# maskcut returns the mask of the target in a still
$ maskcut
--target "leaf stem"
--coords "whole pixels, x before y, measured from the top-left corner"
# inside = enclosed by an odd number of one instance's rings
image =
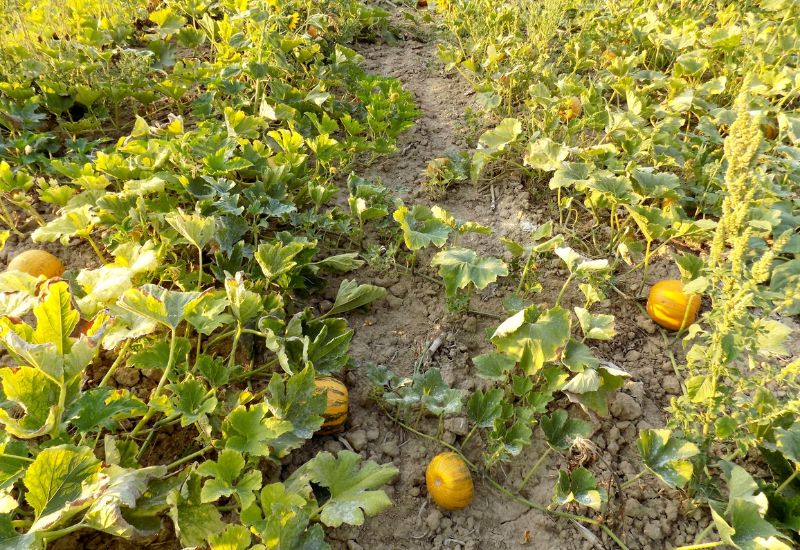
[[[779,485],[775,492],[776,495],[779,494],[795,480],[800,474],[800,469],[796,469],[784,482]]]
[[[107,260],[103,254],[100,250],[95,240],[91,236],[90,234],[86,234],[85,238],[97,256],[101,261],[101,263],[105,264]]]
[[[149,402],[152,402],[160,396],[167,381],[170,375],[175,362],[176,346],[177,342],[176,333],[176,328],[171,328],[171,338],[169,352],[168,361],[161,378],[154,392],[151,396]],[[131,438],[139,434],[146,424],[152,417],[155,412],[154,408],[148,406],[148,410],[130,434]]]
[[[167,470],[170,470],[176,467],[186,463],[198,457],[203,455],[213,448],[213,446],[209,445],[197,451],[179,459],[171,463],[166,466]]]
[[[463,441],[462,440],[461,447],[462,449],[465,448],[470,439],[476,431],[478,427],[477,423],[468,433]]]
[[[642,470],[632,478],[624,482],[620,486],[621,491],[626,489],[635,483],[645,475],[647,474],[647,470]]]
[[[104,376],[99,383],[99,387],[107,386],[109,382],[115,371],[126,357],[126,352],[130,346],[131,340],[126,340],[121,349],[118,353],[117,357],[112,364]]]
[[[525,487],[536,471],[537,471],[544,461],[549,455],[552,449],[549,445],[539,458],[532,466],[526,474],[517,490],[519,493]]]
[[[558,307],[563,296],[567,288],[574,278],[574,273],[570,273],[570,274],[561,289],[557,297],[555,302],[554,307]]]
[[[678,547],[674,550],[699,550],[718,547],[724,544],[722,541],[717,541],[715,542],[703,543],[684,546]]]
[[[0,459],[22,460],[23,461],[30,462],[34,462],[34,459],[31,459],[31,458],[18,455],[9,454],[5,453],[0,453]]]

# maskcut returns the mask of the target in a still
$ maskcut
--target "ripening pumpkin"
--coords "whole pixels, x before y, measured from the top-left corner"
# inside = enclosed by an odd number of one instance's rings
[[[55,256],[46,251],[33,249],[25,251],[14,257],[8,265],[8,271],[19,271],[27,273],[35,277],[42,275],[48,278],[60,277],[64,271],[64,267],[61,261]]]
[[[429,494],[437,505],[447,510],[455,510],[467,507],[473,499],[473,482],[468,467],[460,456],[453,452],[443,452],[434,457],[429,464],[426,471],[426,483]]]
[[[309,25],[306,31],[307,33],[312,39],[317,37],[319,34],[319,32],[317,28],[311,25]]]
[[[573,96],[562,101],[562,106],[559,110],[559,116],[562,121],[566,122],[578,117],[582,114],[582,105],[580,100],[577,96]]]
[[[348,413],[348,404],[349,400],[347,387],[343,383],[337,379],[332,377],[320,377],[315,380],[315,384],[319,392],[325,391],[327,395],[327,403],[325,412],[323,414],[324,422],[316,434],[325,435],[335,433],[342,430],[347,419]]]
[[[767,140],[775,140],[779,134],[779,130],[777,125],[772,121],[767,121],[760,125],[761,130]]]
[[[700,296],[695,294],[690,296],[683,292],[683,283],[679,280],[662,280],[653,285],[649,294],[646,309],[651,319],[662,327],[672,330],[677,330],[688,327],[696,320],[701,300]],[[682,326],[685,315],[686,321]]]

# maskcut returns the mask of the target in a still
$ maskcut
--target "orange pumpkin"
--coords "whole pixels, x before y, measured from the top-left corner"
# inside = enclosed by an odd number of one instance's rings
[[[651,319],[662,327],[672,330],[678,330],[688,327],[696,320],[700,306],[701,299],[699,295],[688,295],[683,292],[683,283],[679,280],[662,280],[653,285],[649,294],[646,309]]]
[[[320,377],[315,380],[315,384],[319,393],[326,392],[327,398],[326,410],[323,414],[324,422],[316,434],[325,435],[335,433],[343,429],[348,416],[349,396],[347,388],[342,382],[335,378],[331,377]]]
[[[467,465],[459,455],[453,452],[444,452],[434,457],[429,464],[426,471],[426,483],[429,494],[437,505],[447,510],[455,510],[465,508],[473,501],[473,482]]]
[[[60,277],[64,271],[64,266],[60,260],[55,256],[46,251],[33,249],[25,251],[14,257],[8,265],[8,271],[19,271],[27,273],[35,277],[42,275],[48,278]]]
[[[577,96],[573,96],[562,101],[561,107],[559,110],[559,116],[562,121],[566,122],[578,117],[582,114],[582,105],[580,100]]]

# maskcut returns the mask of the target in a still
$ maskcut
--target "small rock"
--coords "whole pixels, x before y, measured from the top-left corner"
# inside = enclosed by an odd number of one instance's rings
[[[391,294],[399,298],[403,298],[407,295],[408,289],[403,282],[400,282],[392,286],[391,286],[389,290]]]
[[[662,538],[662,532],[660,523],[657,521],[653,521],[646,525],[643,531],[646,536],[652,540],[656,540],[660,541]]]
[[[636,362],[641,358],[641,354],[642,353],[637,350],[630,350],[626,355],[626,361],[631,362]]]
[[[464,322],[463,328],[467,332],[473,333],[477,331],[477,321],[475,317],[469,316]]]
[[[644,385],[642,382],[636,381],[627,381],[624,386],[624,391],[628,393],[635,399],[638,401],[643,399],[645,394]]]
[[[348,442],[350,443],[354,450],[359,451],[363,450],[367,443],[367,439],[366,432],[360,429],[349,433],[345,436]]]
[[[333,303],[331,301],[327,300],[322,300],[318,305],[319,309],[321,313],[325,313],[329,311],[333,307]]]
[[[428,515],[425,521],[426,524],[431,531],[436,531],[438,528],[443,517],[442,513],[438,509],[434,507]]]
[[[468,423],[466,418],[462,417],[446,418],[444,424],[444,429],[456,435],[465,436],[468,432]]]
[[[348,550],[363,550],[363,548],[360,544],[353,540],[348,540],[346,544]]]
[[[324,450],[329,452],[334,453],[341,451],[344,447],[340,442],[334,439],[325,442],[323,446]]]
[[[633,397],[625,393],[618,393],[615,398],[610,407],[611,414],[616,418],[623,420],[634,420],[640,417],[642,413],[641,407]]]
[[[679,508],[677,503],[673,501],[668,501],[666,506],[665,515],[667,520],[672,521],[677,520],[679,512]]]
[[[380,431],[376,428],[372,428],[368,430],[367,429],[366,436],[368,441],[374,441],[378,439],[380,435]]]
[[[640,518],[645,517],[646,513],[643,507],[638,500],[632,498],[628,498],[625,502],[625,516],[633,518]]]
[[[400,449],[397,443],[393,440],[389,440],[382,444],[380,449],[382,453],[392,458],[397,458],[400,454]]]
[[[120,386],[129,387],[136,385],[141,380],[140,372],[137,368],[123,367],[119,367],[114,374],[114,379]]]
[[[661,384],[664,391],[670,394],[676,395],[681,393],[680,383],[677,377],[673,375],[669,375],[664,377]]]
[[[145,377],[156,382],[160,381],[160,380],[163,375],[163,369],[147,369],[142,371]]]
[[[387,302],[392,309],[400,309],[403,305],[403,300],[395,296],[389,294],[385,297]]]

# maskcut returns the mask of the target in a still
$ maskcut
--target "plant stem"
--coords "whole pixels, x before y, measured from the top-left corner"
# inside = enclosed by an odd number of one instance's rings
[[[34,459],[17,455],[2,453],[0,453],[0,458],[4,459],[19,460],[25,461],[28,462],[34,462]]]
[[[674,550],[699,550],[718,547],[723,545],[724,543],[720,541],[712,542],[678,547]]]
[[[76,531],[87,527],[84,523],[79,523],[63,529],[50,531],[41,534],[41,538],[45,541],[55,540]]]
[[[167,381],[174,365],[177,340],[176,335],[176,329],[172,327],[171,334],[171,338],[169,352],[168,361],[163,374],[155,390],[150,399],[151,402],[160,396]],[[145,414],[130,434],[131,437],[135,437],[144,427],[153,415],[156,409],[149,407]]]
[[[238,345],[239,340],[242,334],[242,327],[240,323],[238,323],[231,348],[229,357],[228,362],[228,369],[230,370],[234,367],[235,363],[235,358],[236,352]]]
[[[571,272],[561,289],[559,293],[555,302],[554,307],[559,306],[561,300],[567,288],[574,278],[574,274]]]
[[[779,494],[795,480],[800,474],[800,470],[795,470],[784,482],[779,485],[775,492],[776,495]]]
[[[176,467],[191,461],[193,459],[203,455],[214,447],[210,445],[179,459],[173,462],[166,466],[167,470],[170,470]]]
[[[24,236],[24,233],[18,230],[13,222],[11,215],[6,206],[4,201],[0,198],[0,217],[4,223],[8,226],[10,230],[18,236]]]
[[[95,240],[91,236],[90,234],[86,234],[85,238],[97,256],[101,261],[104,265],[107,262],[105,257],[99,248]]]
[[[198,268],[198,275],[197,290],[200,291],[202,287],[203,267],[203,260],[202,249],[198,247],[198,259],[199,263]]]
[[[696,537],[693,544],[698,544],[702,543],[703,539],[709,534],[714,527],[715,523],[713,521],[703,529]]]
[[[532,466],[527,473],[523,479],[520,485],[517,489],[517,492],[521,492],[524,487],[525,487],[536,471],[537,471],[544,461],[549,455],[552,450],[552,448],[548,446],[545,451],[539,458]]]
[[[637,474],[632,478],[624,482],[620,486],[620,490],[624,490],[632,485],[645,475],[646,476],[647,470],[643,470]]]
[[[126,356],[126,352],[130,346],[131,340],[126,340],[117,357],[99,383],[99,388],[107,385],[113,375],[115,371],[122,362]]]
[[[477,423],[468,433],[463,441],[462,440],[461,447],[462,449],[465,448],[470,439],[476,431],[478,427]]]

